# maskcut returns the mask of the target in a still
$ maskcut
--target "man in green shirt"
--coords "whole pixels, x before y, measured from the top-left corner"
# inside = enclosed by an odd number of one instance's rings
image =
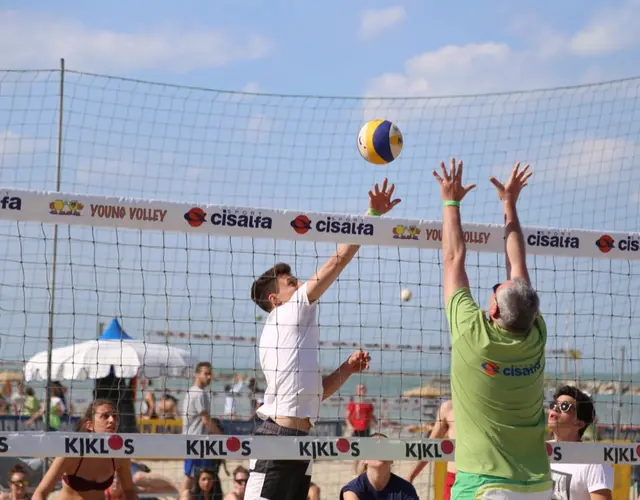
[[[442,175],[432,172],[440,184],[443,203],[442,255],[444,270],[444,290],[446,310],[452,338],[451,380],[453,405],[457,428],[455,458],[458,470],[452,493],[452,500],[482,499],[531,500],[551,498],[550,470],[545,441],[544,386],[546,326],[539,312],[539,298],[531,285],[525,257],[525,244],[516,209],[516,202],[529,177],[528,164],[521,171],[517,163],[504,186],[495,177],[491,179],[504,206],[507,280],[494,286],[487,312],[482,311],[471,296],[465,265],[466,252],[460,214],[460,202],[475,185],[462,186],[463,164],[452,159],[449,172],[441,163]]]

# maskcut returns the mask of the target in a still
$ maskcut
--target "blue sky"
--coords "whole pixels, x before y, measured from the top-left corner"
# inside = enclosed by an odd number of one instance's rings
[[[583,83],[634,75],[638,52],[639,9],[637,0],[581,1],[513,1],[505,0],[436,2],[416,0],[399,2],[329,1],[319,3],[283,1],[207,2],[117,1],[104,4],[70,1],[54,6],[45,1],[20,2],[4,1],[0,41],[2,67],[56,67],[62,55],[70,68],[228,90],[250,89],[278,93],[360,96],[368,93],[389,95],[469,93]],[[403,80],[380,79],[381,75],[406,76]]]
[[[576,85],[636,76],[640,50],[640,5],[639,1],[577,2],[435,2],[418,0],[403,2],[181,2],[111,2],[108,6],[70,1],[52,8],[48,2],[4,2],[0,18],[0,69],[57,68],[61,56],[69,69],[188,86],[261,93],[385,97],[398,99],[326,99],[240,94],[173,87],[73,73],[66,76],[62,191],[250,206],[353,213],[365,210],[367,189],[388,174],[404,201],[394,213],[399,217],[439,219],[441,207],[430,169],[453,154],[466,160],[468,180],[480,184],[465,203],[464,217],[473,222],[500,223],[500,208],[487,181],[490,174],[504,177],[515,160],[530,161],[536,174],[521,203],[524,225],[635,231],[640,213],[640,79],[573,89],[463,98],[436,97]],[[309,275],[332,250],[331,246],[61,227],[57,345],[93,337],[96,322],[118,314],[131,336],[158,329],[255,335],[261,330],[247,296],[252,277],[278,260],[290,260],[301,277]],[[448,344],[440,298],[440,262],[438,252],[366,248],[327,297],[322,314],[327,338],[419,344]],[[586,353],[589,372],[616,370],[610,361],[620,344],[628,345],[631,358],[640,358],[640,346],[632,347],[640,288],[638,264],[621,261],[539,258],[530,260],[553,330]],[[58,74],[54,73],[1,73],[0,124],[0,181],[4,186],[54,190]],[[0,303],[8,332],[0,358],[27,357],[40,349],[46,334],[47,289],[51,228],[32,224],[3,224],[5,267],[0,270]],[[406,136],[402,157],[385,169],[365,164],[355,148],[355,137],[365,118],[393,118]],[[484,305],[490,287],[501,278],[499,256],[474,254],[469,261],[475,292]],[[442,356],[379,352],[373,365],[412,370],[446,368]],[[250,347],[207,347],[218,364],[249,366],[254,350]],[[347,353],[329,349],[322,354],[326,365],[336,365]],[[406,285],[414,291],[414,301],[400,308],[398,291]],[[549,348],[564,347],[564,338],[555,336]]]

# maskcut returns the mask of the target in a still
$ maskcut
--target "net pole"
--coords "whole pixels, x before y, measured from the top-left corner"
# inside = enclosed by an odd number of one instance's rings
[[[45,430],[47,430],[50,419],[51,404],[52,360],[54,329],[55,300],[58,233],[58,225],[54,224],[53,232],[52,265],[50,279],[50,297],[48,319],[47,374],[45,413]],[[63,58],[60,61],[60,78],[58,110],[56,165],[56,192],[60,192],[61,184],[62,151],[63,141],[63,123],[65,62]]]
[[[621,417],[621,411],[623,403],[623,392],[624,376],[625,346],[621,346],[620,351],[620,375],[619,382],[617,390],[616,399],[616,418],[614,434],[614,441],[618,441],[620,439]]]

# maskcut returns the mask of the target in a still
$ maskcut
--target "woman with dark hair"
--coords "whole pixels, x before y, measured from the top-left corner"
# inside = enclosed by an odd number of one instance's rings
[[[223,493],[218,475],[218,470],[204,468],[199,470],[196,483],[193,489],[181,495],[181,500],[223,500]]]
[[[54,489],[57,483],[62,479],[62,489],[56,496],[58,500],[104,500],[104,491],[111,486],[117,472],[126,500],[136,500],[137,498],[130,471],[130,459],[124,458],[78,457],[58,457],[53,462],[51,466],[33,494],[32,500],[45,500]],[[115,408],[111,402],[104,400],[95,400],[88,408],[78,425],[77,431],[81,432],[108,433],[115,433],[118,425],[118,417]]]

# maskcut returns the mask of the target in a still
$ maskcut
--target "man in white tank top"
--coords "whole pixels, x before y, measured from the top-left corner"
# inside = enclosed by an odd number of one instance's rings
[[[367,369],[370,357],[368,353],[360,350],[354,353],[340,367],[327,377],[322,377],[318,358],[319,350],[319,330],[317,316],[317,301],[337,278],[358,251],[359,245],[340,244],[331,258],[305,283],[298,282],[288,264],[280,263],[262,274],[253,284],[251,291],[252,300],[265,311],[269,313],[259,343],[260,361],[267,383],[263,404],[256,414],[265,421],[256,432],[257,435],[306,436],[318,418],[320,403],[337,391],[352,374]],[[306,500],[311,478],[311,461],[273,460],[251,460],[249,479],[245,493],[245,500]],[[390,210],[401,201],[393,198],[394,184],[387,189],[387,178],[380,189],[376,183],[373,191],[369,191],[369,208],[366,215],[381,216]],[[375,229],[374,221],[362,225],[361,229],[372,234]]]

